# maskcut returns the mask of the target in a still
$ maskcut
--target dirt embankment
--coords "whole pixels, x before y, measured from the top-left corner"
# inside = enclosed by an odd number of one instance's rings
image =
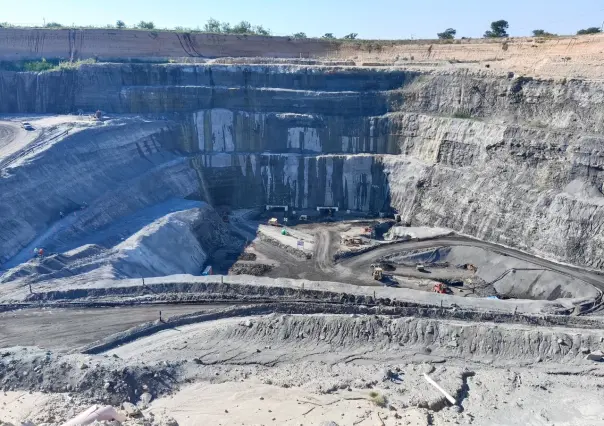
[[[0,60],[20,60],[50,58],[77,59],[96,58],[100,60],[165,60],[169,58],[253,58],[253,63],[259,63],[268,58],[326,58],[348,65],[399,65],[422,70],[460,68],[481,69],[488,72],[504,73],[510,72],[544,78],[572,78],[601,79],[604,74],[604,35],[566,36],[546,38],[526,37],[503,39],[469,39],[445,41],[431,40],[393,40],[333,41],[318,39],[294,39],[290,37],[273,37],[246,35],[229,35],[181,32],[102,29],[45,29],[1,28],[0,33]]]
[[[354,59],[357,65],[395,64],[423,70],[461,68],[480,69],[487,72],[505,73],[509,72],[543,78],[558,78],[601,79],[604,74],[604,35],[570,36],[546,38],[527,37],[504,39],[483,39],[455,40],[448,42],[441,42],[434,40],[408,41],[386,41],[343,43],[335,56],[340,59]]]
[[[95,58],[103,60],[114,59],[150,59],[191,57],[195,58],[238,57],[305,57],[325,55],[333,50],[333,43],[325,40],[305,39],[295,39],[288,37],[272,37],[243,35],[197,34],[182,32],[97,29],[60,29],[62,30],[0,28],[0,60],[19,60],[49,58],[78,59]]]

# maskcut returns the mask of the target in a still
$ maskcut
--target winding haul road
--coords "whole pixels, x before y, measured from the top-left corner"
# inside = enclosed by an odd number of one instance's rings
[[[516,258],[539,266],[545,269],[557,272],[593,285],[604,292],[604,275],[600,273],[568,265],[557,263],[525,253],[521,251],[486,242],[465,237],[454,236],[421,241],[411,242],[404,242],[383,246],[362,254],[341,261],[339,265],[351,270],[361,272],[367,270],[367,266],[384,256],[405,250],[424,249],[435,247],[467,246],[483,248],[504,255]]]
[[[566,276],[592,285],[604,292],[604,274],[564,264],[554,262],[525,253],[521,251],[482,241],[460,236],[452,236],[420,241],[412,241],[388,244],[334,263],[333,257],[338,248],[339,237],[335,231],[320,225],[315,234],[315,247],[312,261],[302,261],[283,250],[266,242],[256,242],[257,249],[278,265],[266,275],[273,278],[285,277],[324,281],[337,281],[360,285],[380,285],[370,278],[370,265],[385,256],[409,250],[459,246],[478,247],[506,256],[530,263],[546,270],[562,274]]]
[[[0,347],[23,346],[39,346],[55,350],[66,350],[78,347],[132,327],[141,323],[158,319],[160,309],[164,318],[171,316],[224,307],[224,304],[210,305],[152,305],[111,308],[82,309],[78,308],[65,309],[61,308],[29,309],[0,313]],[[347,282],[360,285],[376,285],[375,281],[370,279],[369,265],[384,256],[408,250],[438,247],[463,246],[477,247],[490,250],[506,256],[513,257],[591,284],[604,291],[604,275],[595,272],[553,262],[516,250],[485,242],[459,236],[443,237],[429,240],[388,244],[335,263],[332,260],[338,246],[338,236],[335,230],[319,225],[315,235],[315,257],[309,261],[304,261],[269,243],[257,240],[256,246],[261,249],[263,254],[277,263],[277,267],[269,274],[271,276]],[[240,230],[242,234],[253,235],[252,225]]]

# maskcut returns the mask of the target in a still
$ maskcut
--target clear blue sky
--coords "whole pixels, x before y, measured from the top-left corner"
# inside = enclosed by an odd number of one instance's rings
[[[340,37],[353,31],[363,38],[399,39],[404,38],[434,38],[436,33],[450,27],[457,28],[457,36],[480,37],[494,20],[505,19],[510,23],[509,33],[514,36],[529,35],[534,28],[561,34],[574,34],[578,29],[602,25],[604,20],[604,1],[598,0],[344,0],[96,0],[0,0],[0,22],[32,25],[52,21],[67,25],[89,25],[102,26],[120,19],[131,25],[141,20],[152,21],[159,27],[202,27],[209,17],[224,21],[236,22],[246,20],[269,28],[277,35],[286,35],[301,31],[310,36],[320,36],[329,31]]]

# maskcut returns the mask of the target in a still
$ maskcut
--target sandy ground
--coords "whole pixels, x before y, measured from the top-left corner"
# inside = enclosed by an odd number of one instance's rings
[[[2,351],[0,380],[18,388],[0,393],[0,419],[14,422],[29,420],[55,426],[93,403],[111,396],[121,371],[140,371],[144,382],[126,380],[124,384],[152,394],[150,404],[137,401],[144,419],[134,424],[195,426],[200,424],[225,425],[320,425],[330,421],[340,425],[588,425],[604,425],[601,408],[604,403],[601,388],[604,365],[585,359],[584,351],[602,348],[603,330],[588,330],[376,316],[320,315],[269,315],[226,319],[179,327],[153,334],[99,355],[54,355],[40,364],[46,352],[19,348]],[[74,387],[92,386],[92,399],[84,399],[77,393],[39,393],[40,387],[64,382],[67,375]],[[442,394],[425,380],[426,373],[456,399],[456,404],[449,403]],[[164,374],[168,370],[173,385],[160,391],[162,381],[152,380],[153,375]],[[31,359],[36,368],[27,369],[26,359]],[[178,423],[158,422],[171,417]]]
[[[48,149],[59,140],[70,134],[74,134],[88,127],[99,124],[82,117],[71,115],[29,115],[25,116],[19,115],[1,115],[0,120],[0,174],[5,169],[16,167],[24,161]],[[27,122],[31,124],[34,130],[27,131],[23,129],[22,122]]]
[[[313,237],[309,234],[296,229],[297,228],[286,227],[286,235],[282,235],[282,227],[263,225],[258,226],[258,232],[266,235],[278,241],[283,244],[295,249],[304,251],[310,253],[314,252],[314,246],[315,246]],[[297,245],[300,240],[303,245]]]
[[[380,424],[380,419],[387,425],[405,424],[410,425],[426,425],[428,416],[427,410],[413,408],[400,413],[400,420],[387,408],[377,407],[368,397],[367,392],[359,391],[349,392],[344,395],[316,394],[303,390],[289,388],[285,389],[259,382],[248,381],[244,383],[230,382],[217,384],[199,383],[184,388],[172,396],[155,401],[148,412],[160,414],[169,413],[182,426],[193,426],[202,424],[225,425],[249,425],[253,424],[278,425],[320,425],[331,420],[341,425],[351,425],[355,424],[370,425]]]
[[[25,147],[39,136],[40,131],[27,131],[22,128],[19,123],[5,121],[1,121],[0,124],[0,162],[4,159]]]
[[[598,384],[603,371],[578,357],[574,362],[567,356],[547,364],[518,362],[520,354],[510,342],[505,358],[476,355],[473,359],[433,357],[450,346],[431,345],[432,356],[425,356],[411,346],[383,346],[377,336],[368,340],[353,338],[345,324],[363,319],[340,319],[334,329],[327,316],[314,316],[320,323],[313,325],[298,317],[310,335],[302,340],[291,337],[292,330],[284,324],[296,317],[243,318],[183,327],[176,331],[163,332],[111,352],[130,362],[156,362],[167,359],[171,362],[195,355],[202,364],[196,375],[203,381],[182,388],[176,394],[154,401],[150,411],[170,413],[182,426],[204,423],[227,425],[250,424],[318,424],[330,420],[342,425],[359,424],[409,424],[517,424],[604,424],[604,419],[597,407],[604,403]],[[423,372],[427,372],[460,401],[461,409],[451,409],[423,379]],[[388,399],[387,407],[381,408],[370,400],[372,391],[382,394]],[[463,335],[472,340],[468,330],[441,331],[448,335]],[[396,371],[397,379],[385,379],[384,369]],[[533,331],[547,333],[555,330],[543,329]],[[598,346],[599,338],[594,336],[594,345]],[[169,358],[160,354],[173,353]],[[343,337],[331,337],[332,332]]]
[[[344,44],[342,49],[329,55],[332,59],[354,60],[357,65],[395,64],[422,71],[467,69],[480,70],[487,73],[502,74],[509,72],[540,78],[575,78],[595,80],[601,80],[604,73],[603,58],[604,34],[589,36],[570,36],[547,38],[526,37],[496,40],[482,39],[455,40],[450,43],[440,43],[433,40],[407,41],[400,43],[381,42]]]
[[[230,425],[273,424],[296,425],[320,425],[327,421],[333,421],[340,425],[442,425],[446,424],[517,425],[573,425],[580,424],[603,425],[604,420],[599,409],[604,400],[596,391],[582,392],[575,387],[556,386],[553,392],[551,388],[541,389],[537,379],[530,378],[531,384],[519,387],[510,391],[510,381],[505,372],[503,380],[498,380],[496,371],[485,371],[471,379],[476,392],[469,396],[463,414],[447,408],[434,414],[425,408],[412,407],[394,410],[377,407],[370,399],[368,391],[340,391],[333,394],[314,394],[296,389],[284,389],[259,383],[248,382],[244,383],[197,384],[184,388],[173,396],[157,400],[150,411],[160,414],[169,413],[182,426],[192,426],[202,424]],[[480,405],[491,411],[483,417],[475,414]],[[493,387],[476,385],[487,378]],[[552,404],[554,398],[558,403]]]
[[[23,391],[21,392],[4,392],[0,393],[0,421],[5,422],[13,422],[17,423],[31,419],[36,418],[54,404],[69,405],[69,398],[66,394],[61,396],[36,392],[31,393]]]

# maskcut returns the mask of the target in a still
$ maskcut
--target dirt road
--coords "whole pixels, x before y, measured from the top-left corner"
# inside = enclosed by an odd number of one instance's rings
[[[328,273],[333,272],[333,255],[336,250],[333,250],[334,242],[338,240],[335,231],[323,228],[321,228],[315,235],[315,248],[314,257],[317,267],[324,272]]]
[[[164,319],[177,315],[222,308],[226,305],[164,305],[162,306],[147,306],[89,309],[32,309],[7,312],[0,314],[0,347],[25,346],[38,346],[53,350],[69,350],[92,342],[115,333],[120,332],[144,322],[152,321],[158,319],[160,310]]]
[[[591,284],[604,291],[604,275],[591,271],[564,264],[557,263],[498,245],[458,236],[453,236],[424,241],[414,242],[405,242],[381,247],[363,254],[343,260],[340,265],[350,270],[360,272],[365,270],[370,263],[374,262],[379,258],[387,255],[405,250],[421,249],[442,246],[458,246],[462,245],[483,248],[508,256],[532,263],[545,269],[557,272]]]
[[[344,229],[343,224],[315,224],[312,229],[305,225],[301,229],[314,235],[314,247],[313,258],[309,261],[301,260],[268,242],[255,240],[256,250],[263,259],[262,263],[272,263],[275,267],[264,275],[274,278],[296,278],[323,281],[337,281],[366,286],[383,285],[372,279],[370,265],[382,257],[410,250],[444,247],[464,246],[484,249],[502,256],[502,263],[507,256],[512,260],[526,261],[539,268],[590,284],[604,291],[604,275],[596,272],[554,262],[512,249],[497,245],[459,236],[442,237],[421,241],[412,241],[390,244],[335,262],[333,258],[339,247],[339,233]],[[424,280],[450,278],[463,278],[467,275],[458,270],[448,271],[438,271],[431,275],[416,272],[414,268],[408,268],[407,273],[402,274],[406,279]],[[535,279],[530,273],[519,272],[516,276],[518,282]],[[416,287],[410,280],[406,285],[401,281],[402,286]],[[516,263],[511,260],[509,268],[514,268]],[[400,268],[399,272],[405,272],[406,268]]]

